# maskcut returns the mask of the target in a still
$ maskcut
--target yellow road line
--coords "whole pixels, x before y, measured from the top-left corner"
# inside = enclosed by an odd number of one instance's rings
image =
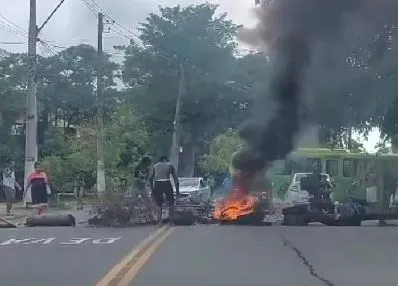
[[[140,257],[144,255],[146,251],[150,249],[153,244],[156,244],[157,240],[163,241],[162,236],[163,238],[166,234],[166,238],[170,233],[167,231],[171,228],[168,226],[163,226],[143,241],[133,250],[111,269],[95,286],[105,286],[116,285],[125,275],[135,263],[139,261]]]
[[[141,257],[137,259],[136,263],[132,265],[132,266],[126,274],[120,281],[117,285],[118,286],[129,286],[135,277],[139,272],[144,265],[146,264],[149,259],[154,253],[155,251],[169,235],[173,232],[174,228],[170,228],[162,235],[145,251]]]

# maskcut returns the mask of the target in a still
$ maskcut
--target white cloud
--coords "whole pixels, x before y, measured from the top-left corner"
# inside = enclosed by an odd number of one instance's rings
[[[93,14],[84,4],[82,0],[66,0],[43,30],[44,38],[52,44],[59,46],[64,46],[75,45],[81,43],[88,43],[96,46],[97,24],[97,19]],[[197,0],[89,0],[85,2],[95,3],[113,17],[118,22],[130,30],[135,32],[137,25],[144,20],[150,12],[157,12],[158,5],[165,6],[173,6],[178,5],[185,6],[191,4],[203,3],[203,1]],[[237,23],[251,26],[255,23],[255,19],[251,14],[251,8],[254,7],[254,0],[210,0],[211,3],[216,3],[220,5],[219,12],[227,12],[230,18]],[[0,14],[8,19],[26,31],[28,30],[29,10],[29,0],[0,0]],[[37,0],[37,22],[40,25],[56,6],[58,2],[54,0]],[[0,18],[0,36],[1,42],[26,42],[26,38],[11,31],[3,26],[4,20]],[[104,48],[109,50],[115,45],[126,44],[128,40],[117,34],[112,32],[104,35]],[[15,52],[22,52],[27,50],[27,43],[15,45],[5,44],[0,44],[0,48]]]

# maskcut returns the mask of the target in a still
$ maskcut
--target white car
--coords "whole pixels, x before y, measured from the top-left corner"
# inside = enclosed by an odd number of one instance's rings
[[[300,181],[300,179],[307,176],[311,174],[312,173],[294,173],[292,181],[288,188],[285,198],[286,203],[287,202],[296,203],[304,203],[308,201],[309,199],[309,194],[306,190],[301,190]],[[326,181],[330,182],[330,178],[329,174],[323,173],[321,173],[321,176],[325,177]],[[333,200],[333,192],[331,195],[331,199]]]
[[[179,181],[179,190],[180,194],[184,196],[188,196],[198,198],[203,201],[207,201],[210,200],[211,194],[211,188],[205,182],[203,178],[199,177],[182,177],[178,179]]]

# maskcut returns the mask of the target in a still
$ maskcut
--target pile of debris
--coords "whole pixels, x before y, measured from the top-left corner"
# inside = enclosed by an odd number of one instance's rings
[[[215,203],[212,200],[208,201],[203,201],[194,197],[186,196],[188,197],[181,196],[176,199],[176,209],[177,221],[179,217],[179,214],[183,214],[188,215],[193,217],[194,222],[204,224],[209,224],[214,222],[213,216],[215,207]],[[175,222],[178,224],[178,221]]]
[[[148,204],[148,201],[141,195],[128,196],[124,193],[110,193],[112,194],[107,194],[102,198],[100,202],[93,206],[90,212],[89,225],[94,226],[121,227],[126,227],[138,225],[154,223],[154,215],[155,208],[153,204]]]
[[[149,192],[145,193],[134,192],[131,188],[129,192],[111,192],[104,195],[96,205],[93,205],[90,212],[89,225],[93,226],[112,227],[129,227],[139,225],[155,223],[156,213],[156,207],[150,197]],[[181,195],[176,197],[175,214],[171,219],[178,225],[207,224],[217,223],[221,221],[214,216],[217,203],[213,200],[206,201],[199,197],[187,195]],[[261,208],[261,211],[255,213],[263,217],[257,216],[257,220],[274,224],[280,220],[280,219],[269,205],[266,210]],[[168,220],[168,214],[163,219]]]

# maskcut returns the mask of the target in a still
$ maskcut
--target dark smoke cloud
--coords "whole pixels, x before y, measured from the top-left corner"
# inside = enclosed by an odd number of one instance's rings
[[[270,57],[273,65],[273,73],[268,95],[276,104],[277,108],[270,120],[264,122],[255,117],[242,128],[240,134],[249,143],[249,148],[233,161],[236,168],[241,169],[249,169],[250,165],[261,166],[261,164],[253,164],[254,159],[261,161],[272,162],[278,159],[282,159],[293,150],[297,138],[304,123],[303,117],[307,108],[311,108],[311,102],[315,102],[325,95],[324,90],[317,89],[327,77],[331,85],[338,85],[351,74],[344,59],[355,45],[360,46],[370,42],[380,30],[387,24],[395,24],[398,19],[398,0],[265,0],[261,8],[257,9],[256,14],[259,20],[258,26],[253,30],[242,31],[240,38],[244,42],[258,46],[260,42]]]

